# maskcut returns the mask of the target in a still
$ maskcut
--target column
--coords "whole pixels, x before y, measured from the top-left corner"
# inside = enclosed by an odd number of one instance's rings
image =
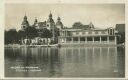
[[[115,44],[117,44],[117,36],[115,36]]]
[[[66,31],[66,37],[67,35],[67,29]]]
[[[87,43],[87,37],[85,37],[85,43]]]
[[[60,43],[60,37],[58,37],[58,43]],[[51,41],[50,40],[50,42],[51,42]]]
[[[78,43],[80,43],[80,37],[78,37]]]
[[[66,29],[64,32],[64,33],[66,37]]]
[[[73,43],[73,36],[71,39],[71,43]]]
[[[109,43],[109,36],[107,36],[107,43]]]
[[[94,44],[94,37],[92,37],[93,42]]]
[[[101,42],[101,35],[100,37],[100,44]]]
[[[66,36],[65,38],[65,44],[66,42]]]

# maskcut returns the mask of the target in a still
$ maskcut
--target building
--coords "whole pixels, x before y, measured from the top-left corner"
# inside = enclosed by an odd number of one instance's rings
[[[24,31],[29,27],[33,27],[37,30],[38,34],[38,37],[34,38],[34,40],[33,41],[36,42],[41,42],[39,41],[46,43],[48,42],[57,43],[58,41],[59,30],[63,28],[63,22],[62,24],[61,19],[62,18],[58,17],[56,23],[52,17],[52,13],[50,11],[50,13],[47,20],[45,21],[38,21],[36,17],[35,20],[33,24],[31,25],[30,26],[28,19],[27,21],[27,16],[25,15],[22,22],[21,26],[21,30]],[[44,37],[42,38],[42,34],[44,34],[43,30],[44,32],[47,28],[47,32],[48,31],[53,35],[50,37]],[[22,39],[25,40],[21,42],[24,44],[26,44],[28,43],[26,42],[31,43],[32,41],[28,41],[31,39],[27,40],[28,39]],[[47,40],[44,38],[48,38],[49,41],[45,41]],[[46,32],[45,34],[47,34]],[[40,39],[41,37],[42,39]]]
[[[98,29],[94,28],[94,25],[92,29],[92,26],[91,28],[86,30],[82,29],[72,29],[74,28],[67,29],[63,29],[60,31],[60,35],[58,39],[59,39],[59,42],[57,43],[62,44],[71,44],[69,43],[74,44],[81,44],[79,43],[85,44],[89,44],[87,43],[92,44],[98,44],[96,43],[101,44],[116,44],[117,42],[117,35],[115,35],[115,29],[111,27],[112,28],[102,29]]]
[[[33,39],[34,44],[36,42],[40,43],[38,42],[44,42],[45,43],[54,41],[53,42],[57,41],[56,42],[57,45],[57,43],[62,44],[89,44],[87,43],[92,44],[117,44],[117,35],[114,33],[116,33],[116,29],[111,27],[106,29],[101,29],[95,28],[92,22],[91,21],[89,25],[84,25],[83,27],[82,29],[78,29],[77,27],[77,29],[64,27],[63,22],[62,24],[61,19],[62,18],[58,17],[56,23],[52,17],[52,14],[50,13],[48,18],[47,20],[42,22],[38,22],[38,21],[36,18],[32,26],[33,27],[35,27],[38,31],[38,38],[35,38],[35,42]],[[41,38],[41,35],[44,29],[48,29],[52,33],[52,37],[48,39],[50,40],[46,42],[43,41],[47,41],[46,40],[45,38]],[[27,16],[25,15],[21,26],[22,30],[26,30],[25,29],[30,26],[28,20],[27,21]],[[57,31],[59,35],[55,35],[57,34]],[[83,28],[86,27],[88,28]]]

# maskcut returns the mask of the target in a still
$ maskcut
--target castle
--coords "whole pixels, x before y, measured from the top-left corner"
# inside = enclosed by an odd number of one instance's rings
[[[49,17],[47,20],[47,21],[42,22],[38,22],[38,21],[36,18],[33,25],[31,25],[36,27],[36,29],[41,30],[39,29],[47,28],[49,30],[53,30],[55,28],[62,29],[63,27],[63,23],[61,22],[61,18],[59,17],[57,18],[57,22],[55,23],[52,17],[52,15],[50,12]],[[25,15],[21,25],[21,29],[23,30],[30,26],[30,25],[27,19],[27,16]]]
[[[36,39],[36,43],[37,42],[40,40],[43,40],[46,44],[47,42],[46,38],[43,38],[43,39],[40,37],[42,33],[43,29],[45,29],[49,30],[52,34],[52,38],[48,38],[48,40],[49,42],[54,41],[55,42],[56,41],[57,43],[58,39],[57,37],[58,35],[56,37],[56,32],[59,31],[64,28],[62,21],[61,23],[61,19],[58,15],[57,21],[56,23],[52,17],[52,15],[51,11],[47,20],[42,22],[38,22],[38,21],[35,17],[35,20],[33,24],[31,25],[30,26],[28,19],[27,21],[27,16],[25,15],[22,22],[21,26],[21,30],[23,31],[29,27],[34,27],[38,32],[38,39]]]

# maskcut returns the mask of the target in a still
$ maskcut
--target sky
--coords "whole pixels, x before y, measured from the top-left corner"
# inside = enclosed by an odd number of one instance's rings
[[[28,18],[29,23],[32,25],[34,23],[34,19],[37,18],[39,22],[44,21],[46,21],[48,18],[48,16],[50,13],[51,12],[53,16],[53,18],[55,22],[57,21],[57,17],[60,16],[61,18],[62,23],[67,27],[72,27],[73,23],[76,22],[80,22],[86,25],[88,25],[91,21],[94,25],[94,27],[101,28],[115,27],[116,24],[124,24],[125,22],[125,5],[123,4],[43,4],[25,3],[17,4],[13,3],[9,3],[5,5],[5,28],[6,30],[14,28],[18,30],[21,29],[21,24],[23,20],[24,15],[26,14]]]

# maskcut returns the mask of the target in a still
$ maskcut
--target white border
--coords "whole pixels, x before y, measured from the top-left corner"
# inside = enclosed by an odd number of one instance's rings
[[[128,1],[126,0],[9,0],[3,1],[5,0],[0,0],[0,21],[1,19],[0,24],[0,45],[1,43],[0,47],[1,51],[0,49],[0,80],[1,78],[4,79],[12,79],[10,80],[21,79],[19,80],[24,79],[22,80],[27,79],[35,79],[37,80],[42,79],[47,80],[52,79],[57,80],[55,79],[62,80],[60,79],[65,80],[65,79],[69,80],[92,80],[96,79],[94,80],[111,80],[109,79],[114,80],[124,80],[128,79],[128,68],[127,70],[128,64],[126,63],[128,63],[127,44],[128,44],[127,41],[128,40],[127,37],[128,28],[127,27],[128,23],[127,25],[128,19],[128,3],[127,3]],[[66,4],[101,4],[105,3],[108,4],[112,4],[125,3],[125,22],[126,38],[125,36],[126,40],[125,53],[125,78],[38,78],[34,77],[30,78],[20,78],[22,77],[13,78],[15,77],[11,78],[5,78],[4,75],[4,25],[5,27],[4,22],[4,4],[11,4],[13,3],[17,4],[24,3],[35,3],[50,4],[57,4],[55,3],[61,4],[65,3]]]

